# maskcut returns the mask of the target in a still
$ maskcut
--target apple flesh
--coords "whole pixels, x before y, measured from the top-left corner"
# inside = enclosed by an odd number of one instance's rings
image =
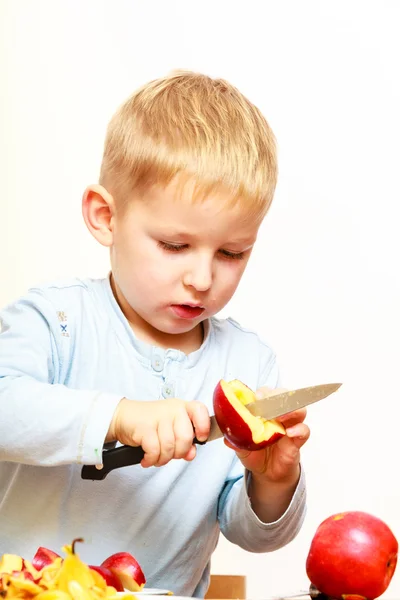
[[[133,556],[126,552],[118,552],[108,557],[100,566],[109,570],[119,579],[124,589],[134,592],[138,592],[142,589],[146,582],[144,574],[139,564]]]
[[[12,574],[16,572],[21,572],[23,568],[24,564],[23,558],[18,555],[10,554],[3,554],[3,555],[0,561],[0,574]]]
[[[239,380],[233,380],[229,382],[221,380],[217,385],[214,391],[213,400],[214,413],[218,424],[226,440],[238,449],[259,450],[276,442],[286,434],[284,426],[276,420],[268,420],[252,414],[245,405],[257,401],[254,392]]]
[[[60,555],[49,549],[44,547],[39,547],[36,552],[32,560],[32,564],[34,568],[38,571],[40,571],[47,566],[54,562],[55,558],[60,558]]]
[[[37,582],[40,578],[40,572],[34,568],[32,564],[18,555],[8,554],[4,554],[0,562],[0,580],[2,576],[7,574],[17,578],[21,578],[33,582]]]
[[[380,519],[367,513],[359,511],[349,511],[330,516],[319,525],[312,540],[306,562],[306,572],[313,585],[323,594],[332,598],[343,600],[372,600],[383,594],[389,585],[396,568],[398,549],[398,542],[389,527]]]
[[[114,587],[117,592],[123,592],[124,588],[119,578],[106,567],[89,565],[89,568],[95,571],[102,576],[108,586]]]

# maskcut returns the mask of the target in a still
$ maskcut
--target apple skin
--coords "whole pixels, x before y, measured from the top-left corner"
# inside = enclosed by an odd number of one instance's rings
[[[124,588],[119,578],[107,568],[103,566],[99,566],[89,565],[89,568],[95,571],[102,576],[108,586],[111,586],[115,588],[117,592],[123,592]]]
[[[330,516],[319,525],[312,540],[306,562],[306,572],[311,582],[322,593],[332,598],[344,600],[366,599],[372,600],[382,595],[388,587],[396,568],[398,549],[398,542],[389,527],[379,518],[361,511],[348,511]]]
[[[60,555],[49,549],[44,547],[39,547],[36,552],[31,562],[33,566],[37,571],[41,571],[45,567],[51,564],[56,558],[60,558]]]
[[[139,564],[133,556],[126,552],[119,552],[110,556],[102,562],[100,566],[110,570],[119,580],[124,588],[133,592],[137,592],[142,589],[146,582],[144,574]]]
[[[227,441],[237,448],[252,451],[264,448],[273,444],[285,435],[285,429],[282,424],[275,420],[268,420],[252,415],[246,407],[247,404],[256,400],[254,392],[239,380],[228,382],[220,380],[215,388],[213,396],[213,404],[214,412],[218,425]]]

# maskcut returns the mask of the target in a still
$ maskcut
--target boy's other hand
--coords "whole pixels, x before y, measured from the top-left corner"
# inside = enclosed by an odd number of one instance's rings
[[[196,401],[187,402],[176,398],[157,401],[135,401],[124,398],[118,405],[113,417],[107,436],[106,441],[112,441],[116,440],[123,444],[142,447],[146,455],[141,462],[142,467],[161,466],[166,464],[173,459],[193,460],[196,455],[196,448],[193,442],[194,436],[200,441],[205,441],[208,437],[210,426],[210,419],[208,411],[205,405]]]
[[[300,449],[306,442],[311,434],[309,428],[304,422],[306,415],[306,409],[304,408],[286,414],[276,419],[284,425],[287,434],[274,444],[263,449],[254,451],[238,450],[225,441],[226,445],[234,449],[245,468],[252,472],[254,478],[260,482],[281,483],[291,484],[297,482],[299,475]],[[269,395],[273,395],[287,391],[283,389],[271,389],[265,387],[258,389],[256,395],[261,398]]]

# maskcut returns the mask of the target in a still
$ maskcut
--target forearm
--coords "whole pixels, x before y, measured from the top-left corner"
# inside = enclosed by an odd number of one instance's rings
[[[0,448],[0,460],[42,466],[52,466],[70,463],[96,464],[101,462],[101,450],[113,412],[120,398],[116,395],[87,390],[74,390],[62,385],[45,384],[27,376],[18,377],[0,377],[0,404],[2,412],[0,428],[1,437]]]
[[[293,473],[283,481],[277,482],[266,482],[264,478],[251,475],[249,483],[248,492],[249,497],[253,511],[262,522],[267,523],[271,523],[277,521],[285,512],[289,506],[299,481],[300,477],[300,465],[293,468]]]

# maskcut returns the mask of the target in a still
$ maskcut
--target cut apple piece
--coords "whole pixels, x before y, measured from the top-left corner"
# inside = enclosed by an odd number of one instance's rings
[[[214,391],[213,402],[214,411],[217,422],[226,440],[238,449],[259,450],[276,442],[286,434],[284,426],[276,420],[267,420],[261,417],[252,415],[246,405],[256,401],[255,393],[247,386],[237,379],[229,382],[222,380],[218,383]]]
[[[12,554],[3,554],[2,558],[0,561],[0,574],[12,574],[16,572],[21,572],[23,568],[23,560],[21,556]]]
[[[14,574],[10,577],[9,581],[11,585],[22,593],[22,597],[24,597],[24,591],[28,595],[35,596],[42,592],[42,588],[38,585],[29,579],[25,577],[24,573],[19,572]]]
[[[40,581],[42,574],[42,570],[38,570],[33,566],[31,562],[25,559],[23,561],[23,572],[26,578],[30,579],[36,583]]]
[[[134,592],[138,592],[144,587],[146,580],[143,572],[138,562],[132,555],[127,552],[119,552],[110,556],[104,561],[101,563],[101,567],[108,569],[119,579],[124,589]]]
[[[32,560],[32,565],[37,571],[41,571],[45,567],[51,564],[55,559],[61,557],[57,553],[45,547],[39,547],[36,552]]]
[[[118,592],[123,592],[124,588],[119,578],[107,568],[103,566],[99,566],[89,565],[89,568],[99,574],[102,578],[107,586],[113,587]]]

